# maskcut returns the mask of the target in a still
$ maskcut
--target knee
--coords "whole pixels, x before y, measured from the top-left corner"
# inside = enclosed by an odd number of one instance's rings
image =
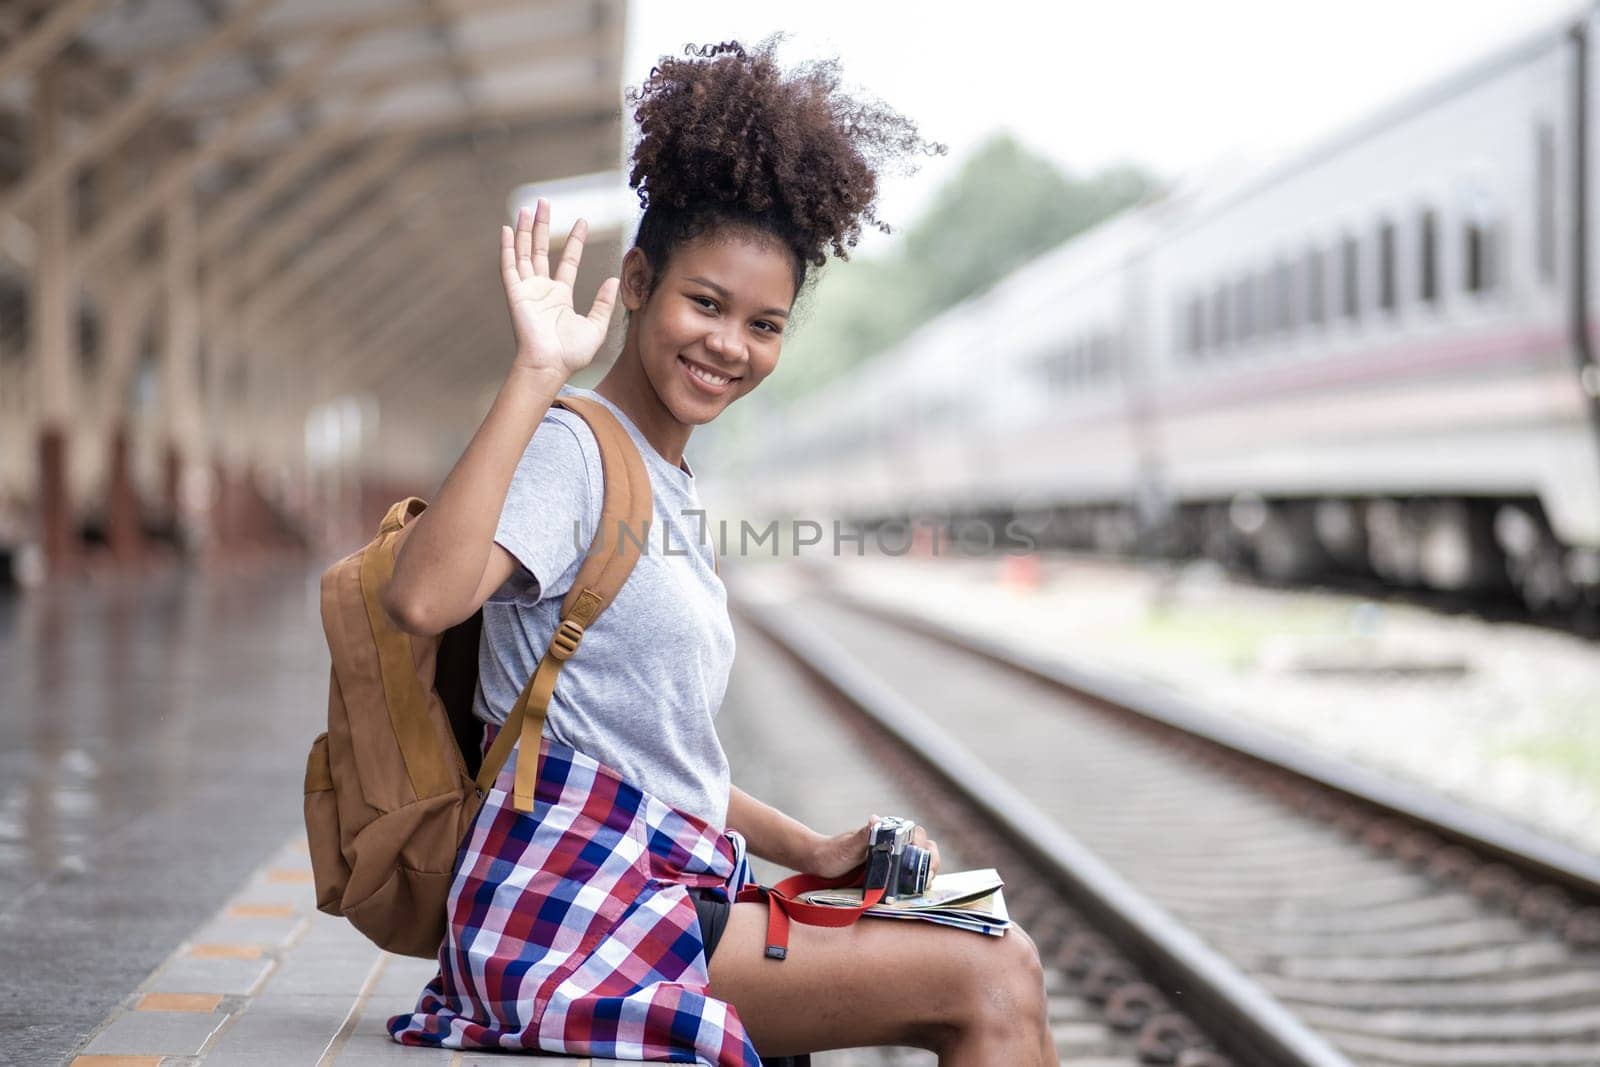
[[[967,990],[967,1025],[979,1029],[1027,1030],[1044,1026],[1046,1021],[1046,998],[1042,965],[1036,945],[1020,927],[1014,927],[1003,936],[981,946],[985,951],[977,952],[977,965],[970,968]]]
[[[1002,966],[1006,974],[1005,987],[1011,1000],[1019,1006],[1021,1018],[1044,1020],[1046,1013],[1046,998],[1043,968],[1037,945],[1027,933],[1018,926],[1012,928],[1000,941],[1008,943],[1005,954],[1007,958]]]

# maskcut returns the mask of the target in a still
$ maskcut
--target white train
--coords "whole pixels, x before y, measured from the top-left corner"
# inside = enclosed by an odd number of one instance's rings
[[[1581,604],[1600,588],[1600,251],[1600,11],[1552,28],[1411,99],[1287,165],[1236,187],[1180,192],[1122,215],[1042,257],[782,415],[759,457],[742,465],[740,490],[767,513],[836,515],[865,521],[903,515],[1027,517],[1055,542],[1207,552],[1247,562],[1275,578],[1296,578],[1337,566],[1369,571],[1399,584],[1452,590],[1512,588],[1539,610]]]

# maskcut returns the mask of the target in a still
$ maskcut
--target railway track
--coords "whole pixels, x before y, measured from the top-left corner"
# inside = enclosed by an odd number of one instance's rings
[[[1057,891],[1036,876],[966,805],[951,804],[947,793],[905,750],[887,739],[794,660],[784,648],[742,618],[738,620],[739,651],[717,728],[736,782],[756,791],[763,799],[819,828],[840,829],[857,824],[870,811],[914,814],[938,839],[947,869],[997,865],[1006,873],[1009,910],[1041,944],[1049,1003],[1049,1018],[1060,1060],[1075,1067],[1133,1067],[1152,1062],[1173,1062],[1194,1039],[1167,1020],[1132,1019],[1134,989],[1118,984],[1129,965],[1103,952],[1079,960],[1097,971],[1090,981],[1060,965],[1069,938],[1091,937],[1094,925],[1072,913]],[[933,1067],[933,1054],[909,1048],[853,1048],[814,1054],[815,1067]],[[757,876],[770,883],[788,872],[756,859]],[[1185,1067],[1206,1067],[1223,1062],[1195,1050]],[[1121,1014],[1107,1009],[1110,996],[1129,1001]],[[818,780],[818,767],[828,768],[825,780]]]
[[[785,650],[862,723],[882,757],[920,783],[918,802],[979,855],[999,856],[1024,920],[1074,993],[1086,995],[1137,1042],[1148,1062],[1394,1065],[1600,1065],[1600,867],[1592,858],[1249,730],[1119,682],[1017,657],[1005,648],[1003,626],[981,643],[922,622],[890,617],[801,586],[777,595],[740,597],[739,611]]]

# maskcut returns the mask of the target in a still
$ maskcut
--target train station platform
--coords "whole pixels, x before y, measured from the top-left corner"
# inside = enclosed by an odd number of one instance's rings
[[[290,565],[201,579],[176,573],[153,579],[55,587],[0,608],[0,702],[18,712],[0,720],[5,782],[0,919],[3,1062],[110,1067],[417,1064],[482,1065],[500,1056],[403,1048],[386,1038],[384,1019],[411,1007],[434,966],[380,952],[344,922],[315,912],[300,810],[304,751],[326,720],[327,659],[317,615],[316,573]],[[807,686],[800,672],[750,628],[739,627],[740,652],[719,724],[737,784],[822,830],[846,830],[874,812],[915,812],[914,805]],[[1131,1062],[1121,1039],[1082,1005],[1064,998],[1056,1007],[1059,1038],[1091,1063]],[[888,1050],[819,1054],[817,1067],[933,1063],[926,1053]],[[945,845],[946,864],[963,863],[959,848]],[[816,788],[815,769],[827,766],[827,789]],[[759,864],[768,880],[783,873]]]

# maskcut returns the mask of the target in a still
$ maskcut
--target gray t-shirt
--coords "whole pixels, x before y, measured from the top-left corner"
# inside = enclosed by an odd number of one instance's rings
[[[654,513],[645,549],[620,593],[591,627],[559,675],[544,730],[545,735],[599,760],[645,791],[720,828],[725,825],[730,771],[713,723],[724,696],[735,645],[724,586],[713,567],[713,547],[704,531],[693,473],[666,462],[623,412],[592,391],[566,387],[561,392],[597,399],[616,415],[639,449],[652,481]],[[604,488],[599,448],[586,423],[574,413],[552,408],[536,430],[512,480],[494,537],[522,566],[484,605],[475,714],[486,721],[503,723],[559,622],[562,599],[572,586],[600,519]],[[603,551],[613,551],[617,530],[611,529]]]

